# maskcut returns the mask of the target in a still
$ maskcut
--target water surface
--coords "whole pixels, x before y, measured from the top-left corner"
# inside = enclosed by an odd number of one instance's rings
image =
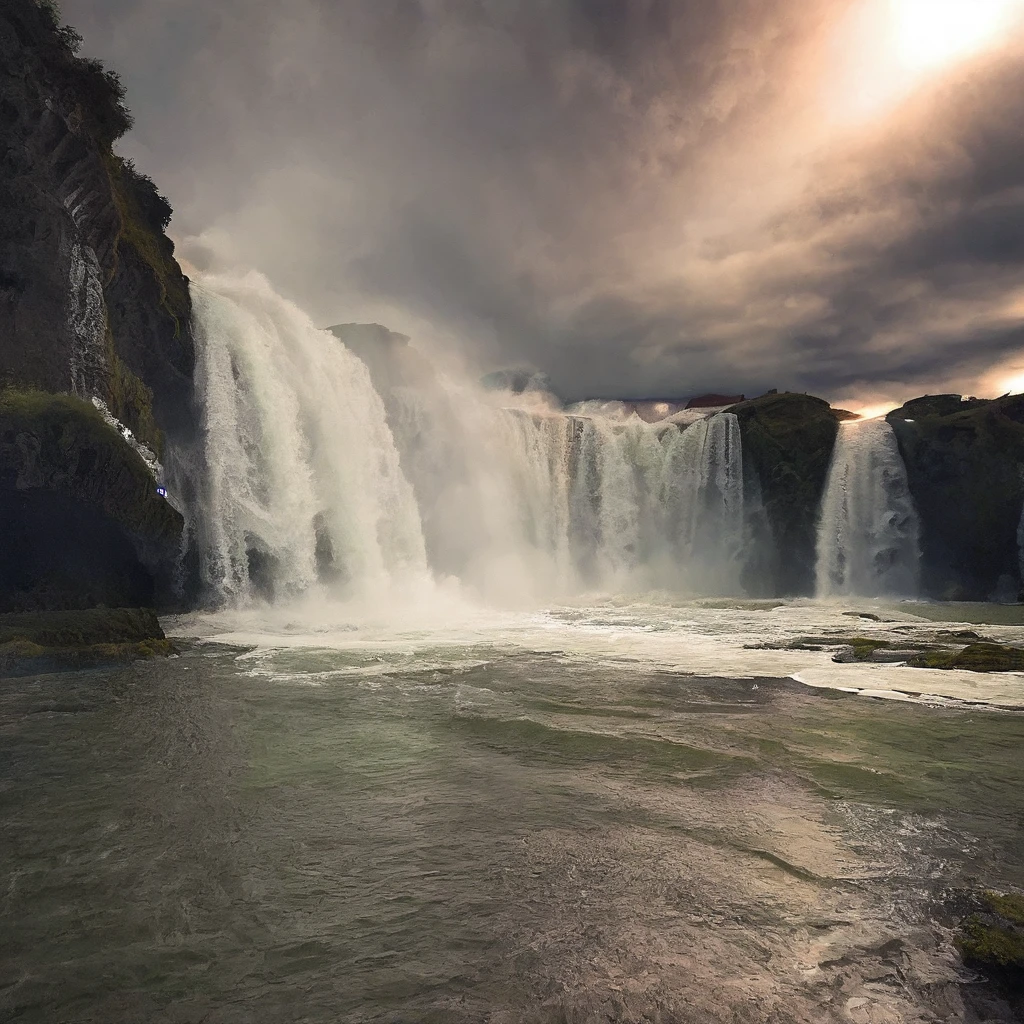
[[[365,621],[268,620],[270,612],[177,621],[182,656],[121,669],[7,681],[1,690],[4,836],[0,913],[0,1017],[22,1021],[496,1021],[975,1021],[975,988],[952,948],[948,900],[959,887],[1024,885],[1024,717],[998,706],[964,703],[975,691],[883,701],[835,688],[874,672],[872,691],[907,696],[906,668],[833,665],[827,652],[758,650],[748,641],[850,626],[840,607],[765,605],[605,604],[396,630]],[[952,628],[899,609],[870,606],[884,621],[856,620],[854,631]],[[1024,685],[1013,675],[990,685],[999,705]],[[815,688],[786,677],[785,669],[833,674]]]

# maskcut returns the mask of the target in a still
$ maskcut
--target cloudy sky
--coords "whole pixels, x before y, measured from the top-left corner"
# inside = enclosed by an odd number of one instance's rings
[[[122,147],[173,201],[179,251],[197,266],[256,267],[319,322],[379,321],[431,344],[459,347],[479,369],[525,364],[547,371],[565,397],[686,395],[709,390],[754,393],[773,387],[813,392],[858,407],[946,389],[989,395],[1024,383],[1024,0],[103,0],[63,0],[64,15],[85,37],[84,52],[102,57],[125,79],[137,125]]]

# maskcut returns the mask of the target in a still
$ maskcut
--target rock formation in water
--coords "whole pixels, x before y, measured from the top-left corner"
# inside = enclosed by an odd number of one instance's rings
[[[1024,500],[1024,395],[1009,396],[994,400],[962,399],[958,394],[917,398],[889,415],[906,467],[910,488],[921,522],[922,584],[925,595],[945,600],[1016,600],[1021,589],[1020,530]]]
[[[820,507],[838,428],[838,418],[827,402],[810,396],[790,393],[771,393],[731,407],[739,419],[745,462],[759,484],[767,529],[755,536],[746,574],[748,589],[757,594],[788,595],[813,595],[816,575],[816,531]]]
[[[139,604],[158,599],[169,576],[182,519],[155,494],[156,483],[139,453],[144,447],[158,458],[167,438],[180,439],[192,431],[192,374],[194,362],[189,291],[164,230],[172,211],[151,181],[112,151],[113,142],[131,126],[119,81],[96,61],[77,56],[78,36],[58,23],[50,5],[24,0],[0,0],[0,194],[0,387],[6,388],[0,432],[0,522],[20,543],[6,546],[0,580],[0,602],[5,606],[87,606],[97,602]],[[137,441],[134,447],[89,404],[95,398]]]

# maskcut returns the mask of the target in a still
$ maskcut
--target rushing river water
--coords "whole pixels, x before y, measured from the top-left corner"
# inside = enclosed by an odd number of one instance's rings
[[[953,948],[948,900],[959,887],[1024,885],[1024,717],[988,704],[1024,705],[1024,676],[972,679],[889,666],[834,665],[828,652],[753,649],[752,643],[817,631],[925,636],[948,625],[918,617],[913,606],[869,606],[882,621],[850,619],[838,605],[623,604],[606,602],[530,615],[464,615],[435,608],[435,621],[394,626],[303,609],[292,621],[281,609],[170,621],[182,655],[114,670],[18,679],[1,690],[4,834],[0,911],[0,1018],[25,1022],[257,1022],[924,1021],[975,1020],[976,987]],[[885,701],[829,687],[892,691]],[[988,634],[1021,637],[1021,626],[988,626]],[[986,1020],[1010,1019],[993,1003]]]

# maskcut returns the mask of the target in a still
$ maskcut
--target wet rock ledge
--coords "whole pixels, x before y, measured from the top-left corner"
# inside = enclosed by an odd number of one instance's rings
[[[112,609],[94,608],[69,611],[8,613],[0,615],[0,679],[129,662],[142,658],[165,656],[173,652],[172,644],[166,638],[155,613],[149,609]]]

